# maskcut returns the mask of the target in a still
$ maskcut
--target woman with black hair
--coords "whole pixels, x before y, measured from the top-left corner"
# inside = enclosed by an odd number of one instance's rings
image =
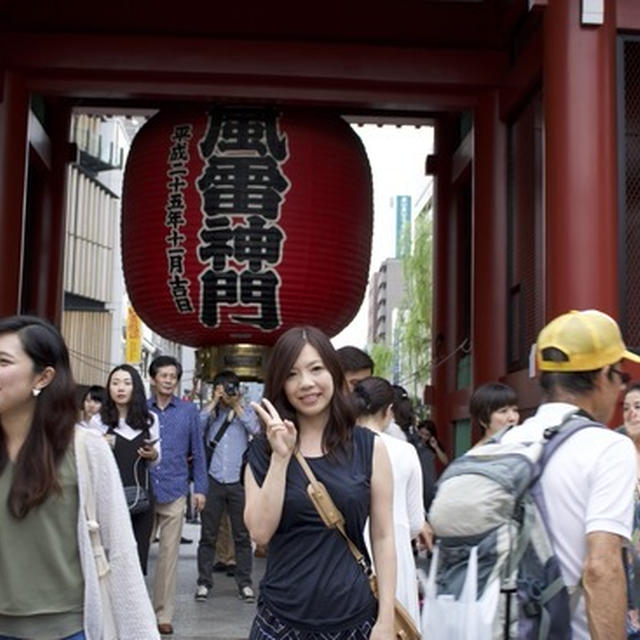
[[[250,442],[245,480],[246,498],[245,520],[253,540],[259,544],[269,544],[266,572],[261,583],[257,614],[249,636],[251,640],[291,638],[348,640],[390,640],[393,636],[395,572],[392,513],[392,479],[388,455],[382,441],[370,430],[356,426],[352,408],[343,393],[344,379],[339,360],[327,336],[313,326],[288,329],[277,341],[270,357],[262,405],[252,404],[265,425],[265,431]],[[297,450],[302,455],[344,516],[346,533],[363,555],[369,558],[363,536],[364,524],[369,516],[372,546],[379,586],[379,602],[374,598],[366,575],[337,531],[326,526],[316,511],[307,492],[308,479],[294,454]]]
[[[99,412],[105,399],[105,388],[99,385],[92,385],[87,390],[82,399],[79,424],[84,427],[88,427],[91,419],[95,415]]]
[[[497,382],[490,382],[477,387],[470,398],[469,409],[471,420],[483,430],[483,436],[477,444],[481,444],[506,427],[518,424],[519,418],[518,402],[516,393],[510,386]]]
[[[131,491],[133,498],[130,502],[131,520],[138,548],[138,552],[142,571],[146,576],[150,538],[153,525],[152,486],[149,480],[149,464],[156,465],[160,462],[159,423],[157,416],[148,409],[143,383],[139,373],[131,365],[123,364],[116,367],[110,372],[107,382],[107,396],[99,414],[93,417],[89,426],[104,434],[111,445],[124,487],[135,487]],[[144,492],[149,496],[149,502],[145,508],[139,509],[144,498]]]
[[[60,333],[48,322],[32,316],[12,316],[0,321],[0,640],[35,638],[46,640],[102,640],[106,637],[158,639],[155,618],[136,556],[135,543],[116,465],[105,441],[89,430],[77,426],[76,388],[70,368],[68,352]],[[112,606],[108,610],[102,597],[92,536],[97,532],[108,557],[108,589]],[[106,636],[107,619],[112,620],[114,628],[111,635]],[[96,504],[92,517],[90,503]]]
[[[394,399],[392,385],[383,378],[373,376],[360,381],[354,387],[351,396],[358,417],[356,423],[369,429],[380,436],[386,447],[390,458],[393,480],[393,518],[397,571],[395,595],[412,617],[416,627],[420,629],[420,616],[418,598],[418,585],[416,567],[412,547],[412,540],[420,536],[423,547],[428,539],[430,545],[430,533],[426,532],[425,509],[423,501],[423,484],[420,464],[416,450],[410,443],[388,435],[385,431],[392,418],[392,406]]]

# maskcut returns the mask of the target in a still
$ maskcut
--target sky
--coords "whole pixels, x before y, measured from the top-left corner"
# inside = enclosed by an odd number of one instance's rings
[[[355,125],[354,130],[362,139],[371,165],[374,201],[374,224],[369,279],[374,272],[378,270],[385,259],[395,256],[395,195],[410,195],[414,206],[431,179],[424,175],[426,158],[433,150],[433,128],[426,126],[418,128],[414,126],[376,125]],[[361,307],[353,321],[331,340],[336,349],[349,344],[365,349],[367,340],[367,320],[368,286]]]

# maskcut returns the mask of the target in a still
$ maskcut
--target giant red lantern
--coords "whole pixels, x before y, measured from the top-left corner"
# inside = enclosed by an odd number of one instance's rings
[[[299,324],[314,324],[333,336],[350,322],[362,301],[368,273],[372,227],[372,191],[369,165],[361,141],[345,121],[336,116],[267,108],[200,107],[158,114],[145,124],[134,140],[126,166],[123,198],[122,249],[127,290],[135,309],[147,325],[166,338],[195,347],[234,343],[272,344],[282,331]]]

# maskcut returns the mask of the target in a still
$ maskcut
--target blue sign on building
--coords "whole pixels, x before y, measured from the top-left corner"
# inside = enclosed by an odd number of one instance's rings
[[[396,258],[401,258],[409,254],[411,249],[411,196],[405,195],[396,195]]]

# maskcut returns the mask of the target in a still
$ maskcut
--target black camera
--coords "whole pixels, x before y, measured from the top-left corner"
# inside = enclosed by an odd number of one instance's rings
[[[223,384],[223,388],[226,395],[233,396],[238,395],[239,391],[239,383],[232,381],[228,381]]]

